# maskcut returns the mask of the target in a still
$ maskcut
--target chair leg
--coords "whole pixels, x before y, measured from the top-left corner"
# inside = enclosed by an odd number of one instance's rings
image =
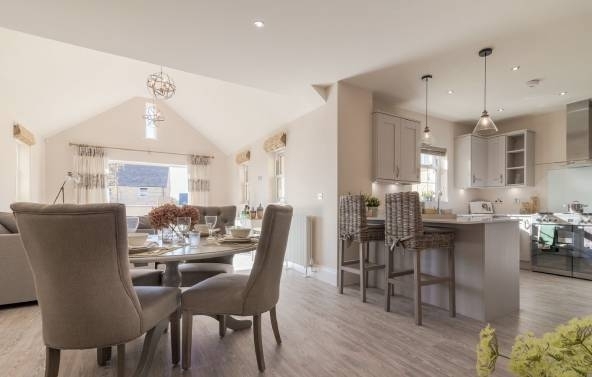
[[[111,358],[111,347],[105,347],[101,348],[97,348],[97,364],[100,366],[105,366],[107,363]]]
[[[276,341],[276,342],[279,346],[282,342],[281,337],[279,331],[277,319],[276,310],[275,305],[270,311],[271,324]]]
[[[370,262],[370,258],[369,253],[370,255],[369,245],[370,247],[369,243],[368,243],[365,249],[365,261],[366,267]],[[369,272],[367,272],[365,276],[365,287],[368,288],[369,286]]]
[[[147,376],[151,366],[158,343],[160,338],[163,334],[165,329],[168,328],[169,321],[168,317],[160,322],[146,333],[143,346],[142,351],[139,362],[133,377],[140,377]]]
[[[385,248],[385,260],[386,264],[385,273],[385,292],[384,296],[385,304],[385,311],[390,312],[391,293],[391,289],[392,285],[389,281],[392,270],[392,266],[391,262],[392,258],[392,254],[390,249],[387,244]]]
[[[345,241],[341,239],[340,246],[341,246],[338,252],[338,261],[339,275],[338,279],[339,293],[343,295],[344,281],[344,272],[342,269],[344,259]]]
[[[414,255],[414,305],[415,321],[416,325],[421,326],[422,324],[422,309],[421,286],[421,252],[418,250],[413,253]]]
[[[186,370],[191,367],[191,358],[192,336],[193,312],[188,311],[183,311],[182,318],[182,369]]]
[[[57,377],[59,372],[60,358],[60,350],[48,347],[46,347],[46,358],[45,373],[45,377]]]
[[[253,324],[254,342],[257,361],[259,371],[262,372],[265,370],[265,364],[262,344],[261,327],[261,315],[259,314],[253,316]]]
[[[456,310],[455,287],[455,264],[454,247],[448,248],[448,252],[449,280],[449,314],[452,318],[456,316]]]
[[[360,279],[360,293],[362,302],[365,303],[366,301],[366,275],[367,275],[365,259],[365,250],[368,243],[361,242],[359,246]]]
[[[170,327],[171,355],[172,365],[177,365],[180,360],[180,318],[181,314],[180,309],[171,314],[170,320]]]
[[[390,258],[388,262],[389,264],[390,271],[393,272],[394,270],[394,259],[393,250],[392,252],[387,244],[386,248],[387,247],[389,254]],[[395,296],[395,285],[393,282],[390,287],[390,294],[391,296]]]
[[[219,325],[219,335],[222,339],[226,334],[226,315],[218,315],[215,317],[217,317]]]
[[[125,375],[125,344],[121,344],[117,345],[117,377],[124,377]]]

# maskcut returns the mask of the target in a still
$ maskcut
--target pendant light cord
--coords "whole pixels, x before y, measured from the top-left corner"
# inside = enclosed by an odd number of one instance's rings
[[[486,107],[487,91],[487,55],[484,56],[485,61],[484,78],[484,111],[486,111]]]
[[[426,101],[425,108],[426,106],[425,115],[425,128],[424,133],[426,130],[429,131],[428,122],[428,84],[429,78],[426,77],[425,82],[426,80]]]

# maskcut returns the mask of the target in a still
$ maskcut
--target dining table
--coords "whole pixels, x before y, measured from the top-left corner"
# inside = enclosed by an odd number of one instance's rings
[[[256,239],[251,239],[247,242],[223,242],[219,240],[208,240],[204,238],[196,245],[182,244],[184,245],[175,245],[159,244],[153,247],[148,247],[140,252],[134,252],[130,250],[129,260],[131,264],[138,265],[150,263],[161,264],[165,266],[162,281],[162,286],[177,287],[181,287],[181,273],[179,270],[179,265],[184,262],[196,261],[250,252],[256,250],[258,244]],[[226,327],[233,330],[240,330],[250,328],[253,323],[249,320],[240,320],[230,316],[226,316]]]

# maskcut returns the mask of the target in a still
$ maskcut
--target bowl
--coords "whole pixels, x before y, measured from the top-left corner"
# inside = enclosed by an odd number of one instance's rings
[[[139,217],[135,216],[127,216],[126,218],[127,226],[127,230],[128,234],[136,232],[137,229],[139,225]]]
[[[128,233],[128,247],[139,247],[144,246],[148,237],[148,233]]]
[[[230,230],[231,236],[234,238],[247,238],[249,235],[251,231],[251,229],[249,228],[235,227],[231,227]]]

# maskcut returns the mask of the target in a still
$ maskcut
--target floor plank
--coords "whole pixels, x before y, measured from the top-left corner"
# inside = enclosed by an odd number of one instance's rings
[[[344,295],[339,295],[335,288],[289,270],[282,280],[281,299],[277,308],[278,322],[283,341],[281,346],[276,346],[268,313],[262,317],[263,345],[267,368],[265,375],[289,377],[350,376],[474,376],[475,350],[478,332],[485,324],[463,317],[449,318],[447,311],[427,306],[424,310],[424,327],[414,326],[412,301],[401,297],[394,298],[391,313],[384,312],[381,291],[369,288],[367,304],[360,303],[357,288],[346,288]],[[498,331],[502,348],[509,352],[513,339],[519,333],[530,331],[540,334],[573,317],[592,314],[592,282],[529,272],[521,272],[521,312],[493,322]],[[193,368],[186,372],[171,366],[168,336],[161,339],[150,376],[259,376],[251,331],[229,332],[223,340],[219,338],[217,324],[212,318],[194,317]],[[43,376],[44,358],[39,310],[35,305],[0,308],[0,375],[15,377]],[[115,376],[116,357],[105,367],[97,367],[95,350],[62,352],[60,377],[98,376],[102,377]],[[138,339],[127,346],[126,370],[131,373],[139,359],[143,339]],[[511,376],[502,367],[495,376]]]

